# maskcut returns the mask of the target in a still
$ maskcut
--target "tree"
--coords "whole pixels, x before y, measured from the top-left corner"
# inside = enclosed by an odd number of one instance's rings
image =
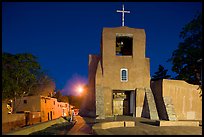
[[[171,58],[167,61],[170,62],[173,64],[172,69],[173,72],[177,73],[177,76],[175,78],[175,79],[184,80],[189,83],[194,84],[201,84],[201,63],[197,62],[201,59],[202,59],[202,14],[200,13],[191,21],[183,27],[182,31],[180,33],[180,38],[184,39],[182,40],[184,41],[180,42],[177,49],[173,51]]]
[[[50,98],[53,94],[56,87],[55,82],[47,75],[43,73],[42,73],[40,74],[39,74],[37,79],[34,83],[33,81],[32,87],[34,87],[32,92],[31,91],[29,95],[37,95],[50,96]]]
[[[57,101],[60,102],[69,102],[68,97],[67,96],[63,96],[60,90],[58,90],[54,93],[56,94],[52,97],[57,98]]]
[[[37,58],[33,55],[28,53],[18,54],[3,53],[2,56],[2,85],[2,99],[8,99],[19,98],[23,96],[30,95],[47,95],[51,92],[53,92],[55,88],[55,84],[53,80],[44,73],[41,69],[40,65],[37,61]]]
[[[14,54],[7,53],[3,53],[2,56],[2,98],[4,99],[6,98],[11,99],[15,97],[17,98],[22,96],[22,95],[27,93],[29,91],[29,87],[31,83],[32,85],[32,81],[35,81],[37,77],[36,76],[40,71],[40,66],[38,62],[36,61],[36,57],[31,54],[26,53],[13,55]]]
[[[69,102],[70,104],[74,106],[76,107],[74,108],[80,108],[82,104],[83,98],[82,100],[82,96],[78,96],[70,95],[68,96]]]
[[[171,77],[170,75],[167,75],[167,71],[169,70],[165,69],[164,68],[161,64],[160,66],[159,64],[158,71],[153,74],[155,75],[153,75],[151,80],[153,81],[161,79],[167,79]]]

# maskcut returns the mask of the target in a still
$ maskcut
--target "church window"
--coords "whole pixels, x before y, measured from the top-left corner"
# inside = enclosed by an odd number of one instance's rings
[[[132,56],[133,52],[133,35],[131,34],[116,34],[116,55],[119,56]]]
[[[121,70],[120,74],[121,78],[121,82],[127,82],[128,80],[128,70],[125,68],[124,68],[122,69]]]

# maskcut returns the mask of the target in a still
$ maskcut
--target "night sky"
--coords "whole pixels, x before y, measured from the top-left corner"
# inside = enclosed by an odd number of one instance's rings
[[[150,58],[150,71],[151,77],[158,69],[158,65],[161,64],[168,70],[168,74],[175,76],[175,75],[171,70],[172,65],[170,62],[166,62],[171,56],[173,51],[177,48],[179,42],[181,42],[179,35],[184,25],[191,21],[196,14],[202,11],[202,2],[124,2],[126,3],[118,2],[44,2],[2,2],[2,48],[3,52],[15,53],[30,53],[36,56],[41,66],[56,83],[56,89],[61,89],[65,96],[69,90],[72,90],[75,83],[86,83],[88,78],[88,54],[99,54],[100,50],[100,41],[103,27],[117,27],[121,26],[121,13],[117,13],[116,10],[121,10],[124,3],[125,7],[125,10],[129,10],[131,14],[125,14],[125,26],[136,28],[141,28],[145,29],[146,35],[146,57]]]

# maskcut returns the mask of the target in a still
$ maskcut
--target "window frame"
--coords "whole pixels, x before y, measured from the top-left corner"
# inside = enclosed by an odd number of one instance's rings
[[[123,82],[128,82],[128,69],[126,68],[121,68],[120,71],[120,81]],[[123,80],[122,73],[125,69],[126,73],[126,78],[127,79]]]

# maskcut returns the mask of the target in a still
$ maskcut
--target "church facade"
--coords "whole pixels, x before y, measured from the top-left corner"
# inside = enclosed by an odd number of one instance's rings
[[[140,117],[143,115],[148,115],[153,119],[158,119],[158,116],[152,92],[150,88],[150,67],[149,58],[146,58],[145,53],[146,41],[146,37],[144,29],[128,28],[130,27],[122,26],[121,27],[111,28],[104,28],[102,34],[101,47],[101,51],[100,55],[89,55],[89,83],[88,85],[90,94],[93,93],[95,94],[89,95],[96,101],[93,103],[95,106],[95,113],[99,118],[103,118],[116,115],[128,115],[136,117]],[[152,104],[150,108],[145,107],[143,102],[146,97]]]
[[[157,120],[202,120],[202,89],[197,85],[193,85],[181,80],[175,80],[165,79],[157,81],[151,81],[150,74],[150,59],[145,56],[146,42],[146,37],[144,29],[131,28],[126,26],[120,26],[122,27],[108,28],[103,28],[101,40],[101,47],[99,55],[89,54],[88,73],[88,80],[87,91],[84,102],[80,111],[82,115],[98,117],[96,119],[103,119],[109,117],[113,117],[116,115],[122,115],[136,117],[142,117]]]
[[[124,13],[130,13],[130,11],[125,11],[123,4],[123,9],[116,12],[122,12],[122,26],[113,28],[103,28],[101,40],[100,55],[89,55],[88,72],[88,79],[87,92],[84,96],[84,103],[82,104],[81,113],[83,115],[96,117],[98,119],[103,119],[109,117],[113,117],[117,115],[122,115],[136,117],[142,117],[157,120],[202,120],[202,89],[197,85],[193,85],[181,80],[174,80],[164,79],[156,81],[151,81],[150,74],[150,59],[145,56],[146,46],[146,35],[144,29],[132,28],[124,26]]]

